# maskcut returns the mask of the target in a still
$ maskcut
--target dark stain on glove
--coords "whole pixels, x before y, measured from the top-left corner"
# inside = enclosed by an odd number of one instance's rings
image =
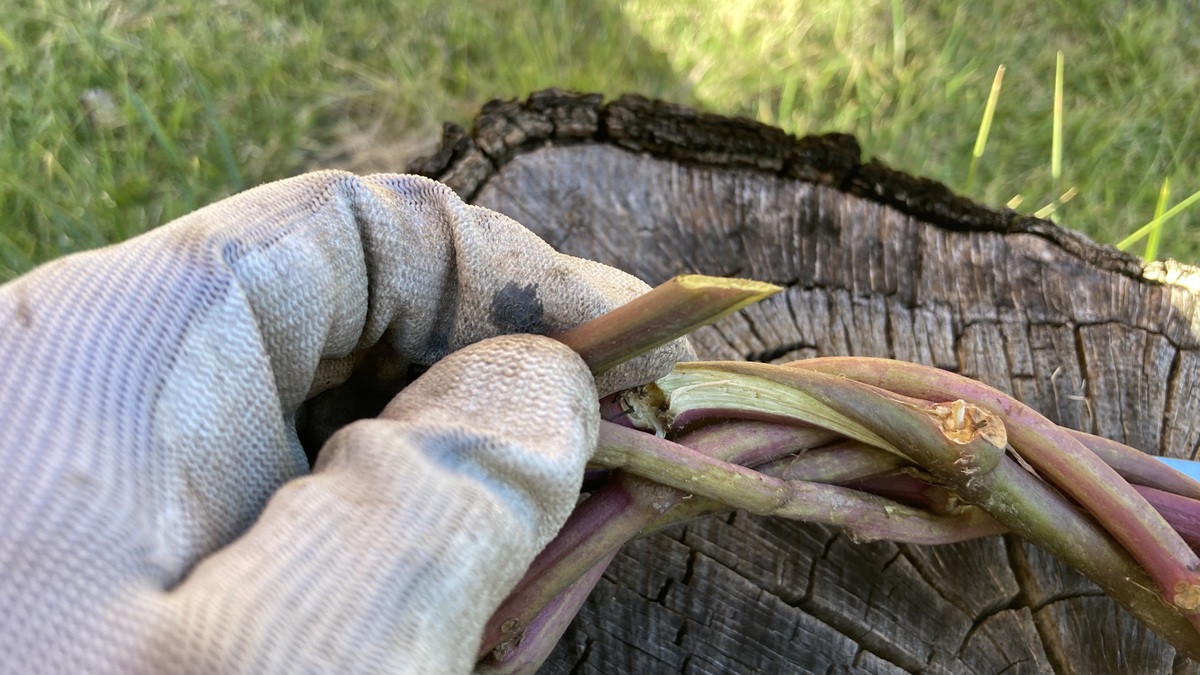
[[[544,321],[544,308],[537,294],[537,284],[521,286],[511,281],[493,296],[489,314],[490,321],[501,333],[530,333],[543,334],[548,331]]]

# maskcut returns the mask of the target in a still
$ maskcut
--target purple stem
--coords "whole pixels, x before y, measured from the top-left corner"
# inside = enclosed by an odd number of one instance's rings
[[[549,655],[619,550],[615,548],[556,596],[522,629],[514,624],[511,631],[504,634],[504,640],[476,664],[475,675],[514,675],[535,673]]]
[[[998,415],[1004,420],[1012,447],[1047,480],[1086,508],[1156,579],[1167,603],[1188,613],[1200,628],[1200,573],[1200,558],[1138,492],[1074,436],[1015,399],[974,380],[931,367],[891,360],[859,357],[831,357],[796,362],[786,365],[787,370],[816,372],[845,377],[906,396],[943,401],[965,399]]]
[[[1049,551],[1088,576],[1135,615],[1191,658],[1200,657],[1200,645],[1195,626],[1196,614],[1180,614],[1178,604],[1168,606],[1150,589],[1162,583],[1162,576],[1150,577],[1120,545],[1059,493],[1004,454],[1003,428],[987,416],[993,415],[971,404],[964,418],[972,423],[964,427],[946,422],[961,418],[954,412],[960,406],[934,405],[914,406],[913,399],[856,380],[848,364],[828,374],[813,369],[791,368],[741,362],[681,364],[670,378],[660,381],[671,400],[671,413],[678,407],[673,392],[691,391],[697,395],[683,398],[702,407],[714,395],[729,407],[720,416],[735,417],[742,408],[753,409],[759,400],[776,399],[779,386],[794,388],[848,422],[902,452],[972,504],[979,505],[1018,534]],[[1035,434],[1014,443],[1030,453],[1051,454],[1055,450],[1043,436]],[[798,419],[813,421],[810,416],[834,420],[819,408],[794,410]],[[689,389],[689,383],[720,382],[720,389]],[[1011,439],[1021,429],[1016,422],[1007,429]],[[1155,518],[1161,519],[1139,495],[1138,499]],[[1187,547],[1172,529],[1171,536]]]
[[[788,480],[803,480],[825,483],[844,484],[872,476],[892,472],[915,465],[898,456],[875,448],[853,439],[844,438],[833,443],[809,450],[792,457],[783,458],[764,465],[746,462],[757,469]],[[772,473],[771,466],[783,463],[782,473]]]
[[[963,535],[965,525],[974,526],[991,517],[975,512],[941,516],[856,490],[839,486],[803,481],[786,481],[737,465],[731,464],[676,443],[610,423],[602,423],[597,456],[613,459],[615,468],[621,468],[689,493],[695,493],[753,513],[839,526],[847,530],[855,541],[868,541],[886,539],[918,544],[942,543],[975,537],[973,526]],[[1004,531],[997,525],[990,533]]]
[[[1071,429],[1065,429],[1066,432],[1091,450],[1130,483],[1153,488],[1193,499],[1200,499],[1200,483],[1162,462],[1150,455],[1128,446],[1106,438]]]
[[[1200,551],[1200,500],[1193,499],[1150,487],[1138,485],[1133,485],[1135,489],[1161,514],[1194,550]]]
[[[684,498],[686,493],[617,471],[607,484],[577,507],[558,535],[535,560],[531,567],[493,616],[485,629],[480,655],[485,655],[504,642],[505,636],[527,628],[542,609],[574,581],[637,534],[644,527]],[[811,427],[748,423],[744,425],[715,424],[688,435],[684,440],[701,451],[726,456],[755,456],[776,457],[827,442],[831,432]],[[511,649],[506,658],[517,658]],[[629,430],[640,437],[650,435]],[[616,424],[602,424],[619,428]]]
[[[682,496],[675,491],[623,472],[617,472],[606,485],[576,508],[556,538],[537,556],[526,574],[496,611],[485,628],[480,656],[493,652],[492,657],[499,664],[516,653],[511,649],[503,648],[504,657],[492,651],[511,641],[513,635],[523,634],[539,612],[572,583],[613,553],[642,529],[645,524],[675,505]]]

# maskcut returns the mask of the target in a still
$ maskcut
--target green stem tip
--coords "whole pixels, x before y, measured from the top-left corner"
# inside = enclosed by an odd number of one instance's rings
[[[758,281],[697,275],[679,275],[621,307],[566,332],[553,336],[580,354],[594,374],[600,374],[620,364],[780,291],[781,287]]]

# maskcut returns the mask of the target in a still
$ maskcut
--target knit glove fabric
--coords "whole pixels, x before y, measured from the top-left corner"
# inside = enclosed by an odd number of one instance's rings
[[[117,246],[59,259],[0,288],[0,672],[343,672],[464,673],[471,669],[485,621],[570,513],[598,431],[597,395],[653,380],[688,352],[683,341],[654,351],[594,381],[579,357],[555,340],[523,334],[562,331],[614,308],[647,290],[644,284],[612,268],[559,254],[518,224],[499,214],[464,204],[447,187],[420,177],[319,172],[249,190]],[[380,416],[344,426],[327,441],[311,471],[296,431],[295,416],[305,400],[378,363],[380,353],[390,368],[437,363],[389,403]]]

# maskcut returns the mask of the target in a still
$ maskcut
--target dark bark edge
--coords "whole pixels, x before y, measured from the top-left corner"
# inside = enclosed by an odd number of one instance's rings
[[[445,122],[441,142],[434,154],[414,160],[406,170],[444,182],[469,201],[497,170],[517,155],[551,144],[608,143],[628,150],[683,163],[749,170],[824,185],[891,207],[907,215],[948,230],[1031,234],[1044,238],[1088,264],[1144,281],[1142,259],[1109,246],[1098,245],[1083,235],[1044,220],[1006,209],[990,208],[959,195],[940,182],[898,171],[875,159],[863,162],[859,141],[851,135],[834,133],[797,138],[783,130],[746,119],[703,113],[685,106],[629,94],[605,103],[601,94],[583,94],[551,89],[533,92],[525,101],[494,100],[484,105],[469,134],[459,125]]]

